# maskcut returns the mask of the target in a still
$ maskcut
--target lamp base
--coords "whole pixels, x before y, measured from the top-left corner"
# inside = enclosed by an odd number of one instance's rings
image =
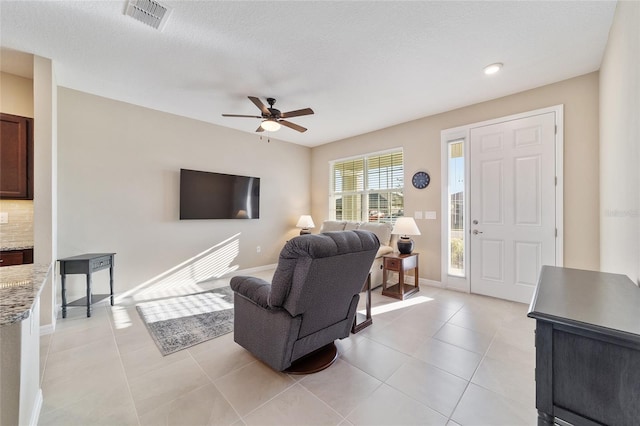
[[[412,251],[414,247],[414,241],[407,237],[400,237],[398,240],[397,244],[398,250],[400,254],[411,254]]]
[[[311,232],[309,228],[302,228],[300,232],[300,235],[311,234]]]

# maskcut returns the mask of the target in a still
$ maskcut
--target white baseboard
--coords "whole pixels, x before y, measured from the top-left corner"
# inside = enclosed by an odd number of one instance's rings
[[[41,336],[50,334],[54,334],[56,326],[57,322],[57,315],[60,308],[60,305],[56,304],[54,304],[52,316],[51,320],[51,324],[44,325],[40,326],[40,334]]]
[[[40,326],[40,336],[42,336],[52,334],[55,332],[55,324],[50,324],[46,325]]]
[[[437,281],[423,278],[419,278],[419,284],[428,286],[440,288],[444,288],[444,287],[440,281]]]
[[[469,294],[470,292],[467,286],[463,284],[464,285],[459,286],[459,287],[453,284],[451,284],[442,287],[448,290],[456,291]]]
[[[234,271],[225,276],[229,277],[244,275],[250,275],[259,272],[271,269],[275,269],[277,266],[277,264],[270,264],[266,265],[255,267],[239,270]]]
[[[30,417],[29,424],[31,426],[37,426],[41,409],[42,409],[43,401],[43,397],[42,390],[38,389],[32,412]]]
[[[443,284],[439,281],[432,280],[424,278],[419,278],[418,282],[420,286],[421,285],[425,285],[427,286],[440,288],[444,288]],[[413,285],[415,279],[413,275],[405,275],[404,279],[405,283]],[[396,281],[394,282],[397,282],[397,278]]]

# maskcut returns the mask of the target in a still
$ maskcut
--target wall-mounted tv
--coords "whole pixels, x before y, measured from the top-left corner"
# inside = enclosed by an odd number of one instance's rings
[[[259,219],[260,178],[191,170],[180,169],[180,219]]]

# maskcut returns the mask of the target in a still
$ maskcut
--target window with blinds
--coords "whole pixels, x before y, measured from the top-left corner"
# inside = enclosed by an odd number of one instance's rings
[[[331,162],[330,217],[335,220],[367,221],[372,222],[389,222],[394,223],[396,217],[404,215],[404,198],[403,194],[404,178],[403,151],[399,150],[391,152],[372,154],[361,157]]]

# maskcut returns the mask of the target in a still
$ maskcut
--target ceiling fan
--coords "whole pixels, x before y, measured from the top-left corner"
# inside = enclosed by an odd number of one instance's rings
[[[256,132],[271,131],[275,131],[279,130],[281,125],[283,125],[299,132],[304,132],[308,129],[294,123],[287,121],[288,118],[314,114],[314,111],[310,108],[306,108],[287,112],[283,112],[273,107],[276,101],[274,98],[266,98],[269,105],[269,108],[257,97],[247,96],[261,111],[261,116],[229,114],[222,114],[223,117],[235,117],[258,118],[263,120],[260,125],[256,130]]]

